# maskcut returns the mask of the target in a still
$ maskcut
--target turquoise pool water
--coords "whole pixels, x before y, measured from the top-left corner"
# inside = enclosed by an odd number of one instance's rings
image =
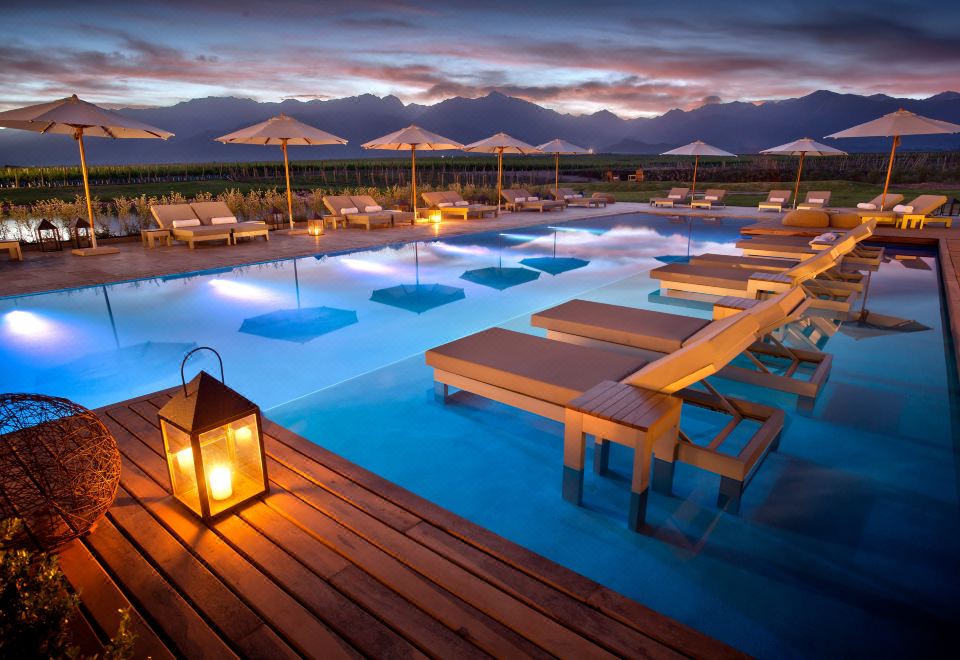
[[[213,273],[0,300],[0,391],[46,391],[95,407],[175,384],[182,355],[194,345],[212,345],[224,355],[227,383],[259,402],[271,418],[370,470],[604,584],[750,653],[767,657],[923,655],[947,643],[960,609],[955,597],[960,566],[954,376],[948,370],[935,259],[928,255],[884,263],[871,282],[870,309],[918,321],[931,329],[912,333],[872,333],[853,327],[806,329],[808,340],[836,356],[830,380],[812,411],[798,411],[794,397],[726,381],[716,381],[726,393],[785,408],[789,417],[779,451],[771,455],[747,490],[739,517],[715,509],[717,477],[681,465],[673,497],[651,494],[647,535],[625,529],[630,456],[614,446],[611,477],[587,476],[584,508],[571,507],[560,499],[561,425],[468,395],[445,407],[434,402],[423,350],[494,324],[530,333],[529,313],[575,297],[704,316],[705,310],[664,304],[646,273],[660,263],[702,251],[731,252],[740,225],[641,215],[625,215],[327,257],[285,261]],[[694,428],[705,422],[691,413],[684,420]],[[211,366],[207,357],[189,367]]]

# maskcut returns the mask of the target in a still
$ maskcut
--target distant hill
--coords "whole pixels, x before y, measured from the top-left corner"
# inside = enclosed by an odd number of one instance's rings
[[[91,163],[210,162],[276,160],[276,148],[215,144],[213,138],[283,112],[350,140],[347,146],[291,148],[291,158],[302,159],[400,156],[405,154],[362,150],[361,143],[413,123],[466,143],[503,131],[535,144],[557,137],[606,153],[658,153],[699,138],[735,153],[751,153],[804,136],[819,139],[828,134],[877,117],[902,107],[934,118],[960,123],[960,92],[944,92],[926,99],[903,99],[880,95],[865,96],[819,91],[800,98],[756,103],[737,102],[710,104],[691,111],[672,110],[656,118],[623,119],[605,110],[588,116],[563,114],[520,99],[494,92],[480,98],[452,98],[430,106],[403,103],[393,95],[381,98],[369,94],[342,99],[261,103],[248,99],[214,97],[190,100],[167,107],[121,110],[125,114],[173,132],[177,135],[166,142],[155,140],[90,140],[88,155]],[[0,132],[0,163],[12,165],[76,164],[76,147],[68,137],[44,136],[21,131],[4,130]],[[960,150],[960,135],[911,137],[904,140],[903,148],[918,150]],[[836,140],[837,147],[850,151],[886,151],[889,139]]]

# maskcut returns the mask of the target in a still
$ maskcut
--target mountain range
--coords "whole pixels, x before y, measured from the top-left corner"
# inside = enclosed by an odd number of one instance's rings
[[[802,137],[822,138],[826,135],[903,108],[934,118],[960,124],[960,92],[944,92],[925,99],[896,98],[884,95],[866,96],[819,91],[802,97],[776,101],[713,103],[688,111],[676,109],[657,117],[624,119],[606,110],[587,115],[564,114],[527,101],[495,92],[479,98],[454,97],[432,105],[405,104],[393,96],[379,97],[369,94],[337,99],[270,103],[230,97],[195,98],[172,106],[118,110],[127,115],[177,134],[169,140],[88,140],[88,161],[94,164],[119,164],[173,162],[228,162],[278,159],[279,150],[259,146],[219,144],[212,139],[282,112],[350,140],[347,146],[290,148],[291,159],[307,159],[406,156],[395,152],[362,150],[360,144],[413,123],[467,144],[503,130],[534,145],[559,137],[602,153],[656,154],[698,138],[734,153],[751,153]],[[38,165],[77,164],[76,146],[69,137],[40,135],[24,131],[2,130],[0,134],[0,163],[10,165]],[[911,150],[960,150],[960,134],[906,137],[901,148]],[[849,152],[889,150],[889,138],[827,141]]]

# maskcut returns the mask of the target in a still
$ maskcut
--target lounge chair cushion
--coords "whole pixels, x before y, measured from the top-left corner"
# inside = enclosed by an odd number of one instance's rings
[[[341,208],[340,211],[341,214],[344,215],[358,214],[359,212],[358,208],[354,207],[347,207],[345,208]]]
[[[911,213],[914,211],[914,207],[909,205],[901,205],[899,204],[893,207],[893,211],[896,213]]]
[[[862,224],[862,220],[861,216],[855,213],[838,213],[829,213],[829,225],[831,228],[846,229],[852,229]]]
[[[469,207],[470,205],[469,201],[464,200],[460,200],[453,203],[454,207]]]
[[[533,315],[530,322],[533,326],[570,334],[592,338],[617,344],[666,353],[679,349],[686,340],[708,324],[708,320],[667,313],[575,299]]]
[[[644,366],[648,360],[620,353],[590,348],[498,328],[492,328],[426,351],[426,363],[435,368],[556,404],[563,405],[604,380],[620,381]]]
[[[438,209],[439,208],[445,208],[452,207],[454,203],[450,202],[441,202],[437,204]]]
[[[717,195],[705,195],[704,198],[707,201],[716,201],[719,199]]]
[[[829,216],[825,212],[818,210],[792,210],[782,220],[783,226],[810,227],[826,227],[830,226],[830,221]]]
[[[233,216],[226,216],[222,217],[215,217],[211,218],[211,225],[230,224],[237,224],[237,219]]]
[[[527,197],[522,197],[518,196],[514,198],[513,202],[518,203],[527,201]]]
[[[877,204],[871,203],[858,203],[856,208],[867,210],[877,210]]]
[[[651,278],[663,281],[666,288],[670,288],[669,282],[709,285],[738,290],[747,291],[751,272],[746,269],[694,264],[672,263],[653,269],[650,273]]]
[[[378,205],[369,205],[364,207],[364,212],[369,213],[374,213],[383,211],[382,206]]]
[[[202,225],[199,219],[194,218],[192,219],[174,220],[172,223],[173,228],[177,229],[182,228],[192,227]]]

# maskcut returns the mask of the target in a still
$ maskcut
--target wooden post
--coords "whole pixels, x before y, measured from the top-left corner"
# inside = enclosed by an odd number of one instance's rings
[[[555,155],[555,198],[559,197],[559,151]]]
[[[896,148],[899,142],[899,136],[895,135],[893,139],[887,173],[883,192],[881,200],[880,210],[882,211],[885,206],[885,199],[888,189],[894,161]]]
[[[800,157],[795,185],[794,198],[793,208],[796,209],[798,205],[799,186],[801,175],[803,165],[806,152],[801,152]]]
[[[695,166],[693,175],[693,179],[690,199],[693,200],[695,195],[697,176],[698,165],[699,157],[699,153],[695,157]]]
[[[292,210],[292,195],[290,183],[290,178],[288,158],[287,147],[287,139],[285,138],[281,140],[282,149],[284,157],[286,184],[290,229],[294,229],[294,222]]]
[[[83,128],[79,127],[75,129],[74,137],[78,143],[80,155],[83,182],[91,234],[91,243],[92,249],[97,250],[96,228],[95,228],[89,184],[88,179],[88,172],[85,157],[85,152],[83,140]]]
[[[415,158],[416,146],[414,143],[411,147],[411,178],[412,200],[412,209],[414,216],[414,222],[416,222],[417,216],[417,205],[416,182],[416,162]]]
[[[503,147],[498,147],[498,167],[497,190],[497,209],[499,214],[501,209],[502,187],[502,173]]]

